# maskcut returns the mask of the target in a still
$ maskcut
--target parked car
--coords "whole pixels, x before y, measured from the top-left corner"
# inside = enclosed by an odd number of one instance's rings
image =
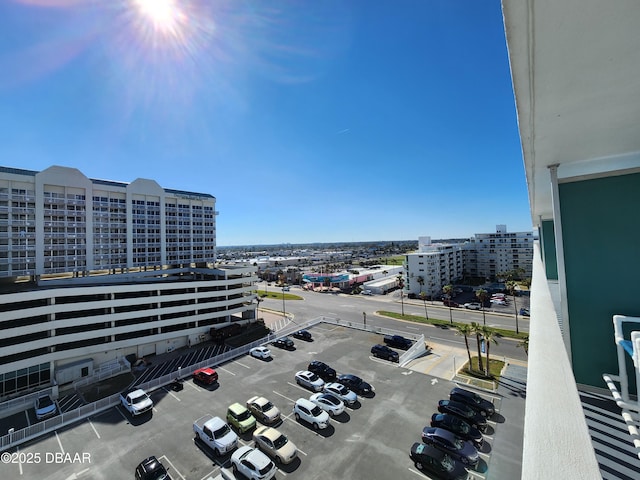
[[[290,464],[297,456],[297,448],[294,443],[290,441],[286,436],[275,429],[267,426],[261,426],[253,434],[253,439],[257,447],[272,458],[277,462],[283,464]]]
[[[35,399],[34,405],[35,413],[37,420],[42,420],[55,415],[57,411],[57,408],[55,403],[49,395],[41,395]]]
[[[323,393],[316,393],[312,395],[309,399],[310,401],[321,408],[325,411],[331,416],[335,416],[340,415],[345,411],[345,405],[341,399],[330,393],[327,392]]]
[[[519,313],[521,316],[525,316],[529,317],[530,316],[530,312],[528,308],[524,308],[524,307],[520,309]]]
[[[412,340],[411,340],[400,335],[385,335],[384,338],[384,343],[389,346],[406,350],[410,348],[413,344]]]
[[[255,418],[263,423],[272,424],[280,420],[281,414],[278,408],[275,406],[268,400],[264,397],[259,396],[255,396],[246,401],[246,406]]]
[[[126,393],[120,393],[120,401],[123,407],[133,416],[138,416],[148,412],[152,412],[153,407],[154,405],[152,400],[144,390],[140,389],[136,389]]]
[[[193,377],[194,381],[204,384],[209,385],[213,384],[218,382],[218,374],[213,368],[207,367],[198,369],[193,372]]]
[[[249,354],[253,357],[257,358],[266,359],[271,358],[271,352],[267,347],[261,346],[257,346],[259,347],[254,347],[250,349]]]
[[[310,389],[316,392],[320,392],[324,387],[325,383],[319,376],[312,372],[305,370],[301,371],[298,371],[295,375],[296,382],[300,385]]]
[[[443,305],[449,307],[456,307],[456,308],[460,307],[460,304],[452,300],[448,299],[444,299],[443,301]]]
[[[347,405],[351,406],[355,404],[357,400],[357,396],[355,392],[351,391],[348,387],[340,383],[334,382],[326,384],[323,391],[333,394],[339,398]]]
[[[355,375],[349,374],[344,374],[337,377],[337,382],[342,384],[355,392],[360,395],[370,395],[374,390],[372,386],[368,383],[364,381],[359,377]]]
[[[167,470],[164,466],[155,456],[151,456],[142,461],[135,469],[135,480],[170,480]]]
[[[281,348],[290,350],[294,348],[294,343],[290,338],[286,337],[281,337],[283,338],[276,339],[273,343],[274,346]]]
[[[296,420],[303,420],[312,425],[314,429],[324,429],[328,427],[330,422],[329,418],[329,414],[307,399],[301,398],[295,402],[293,410]]]
[[[458,387],[454,387],[450,393],[450,400],[466,404],[481,414],[486,417],[491,417],[495,412],[495,407],[492,402],[471,391]]]
[[[336,371],[328,365],[320,361],[313,360],[315,361],[310,362],[308,366],[308,370],[316,374],[321,378],[326,381],[330,381],[335,380],[336,376]]]
[[[234,474],[241,473],[247,480],[268,480],[275,476],[277,469],[274,463],[263,453],[257,449],[247,446],[243,446],[238,449],[232,454],[231,459],[232,467]]]
[[[422,434],[422,439],[425,444],[431,445],[449,454],[463,463],[472,467],[477,465],[479,461],[479,456],[477,448],[470,441],[466,441],[451,432],[447,430],[435,427],[424,427]]]
[[[490,302],[491,304],[500,306],[504,306],[508,305],[507,301],[502,299],[491,299]]]
[[[219,417],[215,417],[211,415],[204,415],[193,422],[193,429],[196,439],[198,439],[206,445],[218,456],[225,454],[237,448],[238,442],[238,437],[234,431],[230,428],[228,424]]]
[[[482,433],[478,429],[473,427],[459,417],[450,414],[436,413],[432,415],[430,425],[433,427],[437,427],[446,429],[466,440],[472,441],[478,449],[482,447],[484,440]]]
[[[410,457],[413,461],[415,466],[418,470],[432,474],[443,480],[467,480],[468,473],[463,463],[456,460],[446,453],[432,446],[417,442],[412,445],[410,453]]]
[[[371,354],[376,357],[380,358],[394,362],[398,362],[399,358],[399,353],[385,345],[377,344],[371,348]]]
[[[466,303],[462,306],[467,309],[477,310],[481,310],[482,306],[480,303],[476,302],[469,302],[471,303]]]
[[[438,411],[442,413],[448,413],[457,416],[478,429],[482,432],[486,431],[487,425],[486,418],[478,413],[470,407],[463,403],[447,400],[440,400],[438,403]]]
[[[244,433],[256,427],[256,419],[247,408],[239,403],[234,403],[228,407],[226,418],[230,425],[234,426],[240,433]]]
[[[307,341],[311,341],[312,337],[311,333],[307,330],[302,329],[304,330],[299,330],[290,335],[292,335],[295,338]]]

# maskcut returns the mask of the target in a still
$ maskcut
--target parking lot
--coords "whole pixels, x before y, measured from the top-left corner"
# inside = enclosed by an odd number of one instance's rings
[[[181,392],[163,388],[150,393],[155,405],[152,414],[134,420],[119,406],[11,451],[12,457],[0,466],[3,478],[93,479],[132,478],[136,465],[144,458],[155,454],[167,467],[173,479],[204,480],[217,478],[223,468],[231,469],[230,454],[217,458],[206,447],[195,441],[192,426],[194,420],[206,414],[225,417],[227,407],[234,402],[244,403],[254,395],[266,396],[282,411],[283,423],[277,427],[299,448],[299,458],[290,465],[280,466],[275,478],[321,479],[336,478],[360,479],[429,478],[416,470],[408,455],[411,445],[420,439],[421,428],[427,425],[439,399],[446,398],[454,383],[405,369],[372,357],[369,352],[372,344],[382,342],[379,335],[327,324],[318,324],[311,330],[314,338],[312,342],[295,341],[296,350],[288,351],[272,347],[273,359],[266,361],[244,356],[216,367],[219,374],[219,387],[206,388],[187,380]],[[375,387],[375,395],[370,398],[359,397],[359,403],[331,421],[330,428],[316,432],[311,426],[295,420],[292,410],[295,400],[313,394],[295,383],[294,372],[305,369],[311,359],[326,361],[340,373],[354,373]],[[489,423],[480,463],[469,478],[486,479],[494,437],[500,434],[500,426],[505,420],[500,413],[500,396],[484,395],[495,403],[497,412]],[[239,436],[243,445],[252,445],[251,432]]]

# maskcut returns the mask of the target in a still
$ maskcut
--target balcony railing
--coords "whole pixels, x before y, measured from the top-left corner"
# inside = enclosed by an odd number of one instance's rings
[[[526,405],[522,470],[522,479],[561,478],[602,479],[595,453],[589,434],[575,379],[557,319],[558,318],[540,255],[539,245],[535,244],[531,298],[530,336],[528,358],[527,398]]]

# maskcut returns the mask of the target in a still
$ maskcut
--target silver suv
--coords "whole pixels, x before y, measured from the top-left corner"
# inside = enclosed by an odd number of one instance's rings
[[[303,420],[312,425],[315,430],[328,428],[330,421],[329,414],[318,406],[308,400],[300,397],[295,404],[293,410],[296,420]]]

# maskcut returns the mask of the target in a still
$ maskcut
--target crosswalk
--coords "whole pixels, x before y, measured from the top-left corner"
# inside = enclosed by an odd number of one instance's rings
[[[598,463],[604,480],[637,480],[640,476],[640,461],[632,442],[631,437],[623,420],[619,408],[610,397],[589,392],[580,391],[579,393],[587,424]]]

